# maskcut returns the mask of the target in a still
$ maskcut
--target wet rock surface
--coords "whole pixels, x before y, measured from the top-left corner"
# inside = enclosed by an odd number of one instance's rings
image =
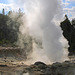
[[[64,62],[61,63],[57,62],[50,65],[47,64],[43,62],[39,61],[34,63],[35,64],[27,65],[25,64],[25,60],[19,60],[18,61],[18,57],[20,59],[21,58],[22,59],[22,56],[19,51],[21,49],[19,48],[6,47],[8,48],[4,47],[1,48],[2,47],[0,47],[0,69],[0,75],[75,75],[75,56],[69,56],[70,60],[68,60]],[[3,55],[1,55],[1,54],[5,54]],[[9,52],[11,53],[8,53]],[[8,54],[10,55],[7,55]],[[14,56],[11,56],[12,55]]]
[[[57,62],[52,64],[53,65],[48,65],[42,62],[35,62],[34,64],[30,65],[26,65],[21,62],[22,63],[19,62],[15,64],[9,65],[10,64],[5,65],[4,63],[4,65],[0,65],[0,75],[75,75],[75,61],[74,60],[72,61],[66,61],[62,63]]]
[[[60,63],[56,62],[58,63],[54,63],[51,65],[44,65],[43,63],[39,63],[39,65],[35,65],[35,64],[30,66],[28,70],[33,74],[29,74],[32,75],[75,75],[74,70],[75,72],[75,65],[74,61],[72,62],[68,61],[64,61],[66,62]],[[37,61],[37,63],[38,63],[38,62]]]
[[[27,59],[26,54],[22,54],[23,49],[22,49],[19,47],[4,47],[0,46],[0,59],[1,57],[4,61],[5,59],[5,63],[7,59],[10,58],[14,58],[16,60],[23,60],[24,59],[25,61],[26,57]]]

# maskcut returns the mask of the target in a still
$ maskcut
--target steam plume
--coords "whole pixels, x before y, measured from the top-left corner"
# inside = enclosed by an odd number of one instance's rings
[[[61,12],[59,12],[60,10],[60,5],[58,1],[59,0],[18,0],[18,6],[23,8],[25,12],[25,14],[22,18],[23,22],[23,25],[20,26],[20,30],[21,34],[22,34],[20,39],[23,38],[25,39],[25,37],[24,37],[26,34],[32,37],[33,41],[33,50],[31,54],[27,56],[31,56],[33,58],[32,62],[35,61],[33,62],[40,60],[46,62],[50,61],[51,62],[61,61],[63,57],[64,52],[63,49],[63,48],[59,40],[61,36],[61,31],[59,27],[57,26],[56,25],[53,20],[57,14],[59,17]],[[41,44],[38,45],[36,42],[41,43]],[[25,41],[23,40],[21,40],[21,43]],[[42,48],[40,48],[40,45],[41,45]],[[28,40],[28,37],[27,38]]]

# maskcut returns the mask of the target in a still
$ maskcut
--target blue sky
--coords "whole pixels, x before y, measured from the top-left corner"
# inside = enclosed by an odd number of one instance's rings
[[[8,4],[8,0],[0,0],[0,3]]]
[[[64,0],[62,1],[63,5],[63,10],[64,14],[66,14],[71,18],[75,18],[75,0]]]
[[[63,8],[63,13],[66,14],[71,18],[75,18],[75,0],[61,0],[61,4]],[[13,2],[13,0],[0,0],[0,11],[1,13],[3,8],[5,8],[6,13],[7,12],[11,9],[14,10],[12,9],[19,9],[19,7],[15,6]],[[10,2],[9,3],[9,1],[10,1]],[[17,8],[15,8],[15,7],[16,7]]]

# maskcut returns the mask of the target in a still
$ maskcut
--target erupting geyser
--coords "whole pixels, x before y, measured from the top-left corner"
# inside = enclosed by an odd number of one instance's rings
[[[36,61],[42,61],[48,63],[52,62],[61,61],[64,55],[64,51],[62,46],[59,40],[61,36],[61,31],[60,27],[55,24],[54,20],[55,16],[57,20],[58,17],[59,19],[61,15],[59,14],[61,14],[60,10],[61,12],[60,7],[60,2],[57,1],[59,0],[18,0],[18,3],[16,3],[20,8],[22,7],[24,9],[25,13],[26,14],[22,17],[23,23],[20,27],[21,37],[24,38],[26,37],[24,37],[26,34],[32,37],[33,45],[33,51],[31,52],[32,53],[27,56],[32,58],[29,60],[31,64],[32,63]],[[23,41],[24,43],[24,40],[21,40],[21,46]],[[27,38],[28,40],[28,37]],[[36,43],[37,42],[39,43]]]

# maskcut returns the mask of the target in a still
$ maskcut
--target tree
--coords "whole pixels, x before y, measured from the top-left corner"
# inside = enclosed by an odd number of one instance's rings
[[[74,27],[75,29],[75,18],[73,19],[72,20],[72,24]]]
[[[61,22],[60,26],[63,31],[63,36],[67,39],[69,47],[68,46],[69,55],[73,55],[74,54],[75,56],[75,29],[74,24],[75,26],[75,20],[73,18],[72,23],[70,22],[67,16],[64,16],[67,18],[62,22]]]
[[[11,15],[12,11],[10,11],[9,10],[8,15]]]
[[[21,13],[21,9],[19,8],[18,12],[19,10],[19,15]]]
[[[5,15],[5,11],[3,7],[2,14]]]

